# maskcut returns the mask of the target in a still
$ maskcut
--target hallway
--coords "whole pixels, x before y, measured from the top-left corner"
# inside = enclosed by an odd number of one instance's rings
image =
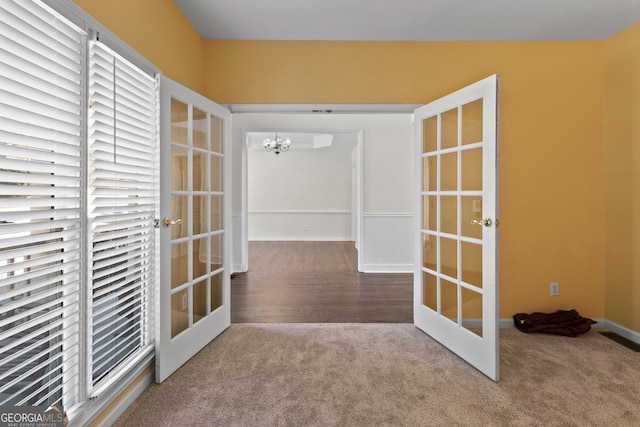
[[[235,275],[231,282],[231,323],[413,323],[413,275],[404,273],[383,274],[357,273],[357,253],[352,242],[275,242],[251,241],[249,245],[249,272]]]

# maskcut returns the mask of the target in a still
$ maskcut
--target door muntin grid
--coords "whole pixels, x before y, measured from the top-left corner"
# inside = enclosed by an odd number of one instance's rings
[[[479,336],[483,335],[482,237],[483,227],[476,222],[482,220],[483,185],[482,152],[483,148],[482,125],[483,99],[478,99],[441,113],[425,118],[422,123],[423,140],[422,149],[422,214],[421,223],[423,263],[422,267],[423,295],[422,305],[443,317]]]

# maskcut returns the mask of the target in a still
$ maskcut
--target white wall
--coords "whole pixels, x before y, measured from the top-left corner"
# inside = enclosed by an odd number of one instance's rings
[[[326,149],[296,149],[294,139],[291,150],[277,155],[260,150],[248,150],[248,232],[249,240],[314,240],[321,241],[342,240],[346,241],[351,240],[351,195],[352,191],[351,152]]]
[[[363,270],[373,272],[413,271],[413,245],[414,179],[413,146],[414,132],[411,114],[233,114],[233,129],[233,211],[236,216],[242,213],[242,157],[244,140],[242,131],[316,131],[332,129],[363,131],[363,187],[362,238],[359,249],[363,258]],[[242,244],[241,230],[234,229],[234,246]]]

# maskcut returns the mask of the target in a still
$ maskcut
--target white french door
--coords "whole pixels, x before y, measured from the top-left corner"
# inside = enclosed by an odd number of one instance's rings
[[[230,325],[230,165],[229,161],[231,126],[231,116],[228,110],[168,78],[163,76],[161,83],[160,215],[160,246],[161,274],[159,312],[159,340],[156,355],[156,382],[162,382],[178,368]]]
[[[499,377],[498,295],[497,252],[498,202],[497,198],[498,138],[498,76],[494,75],[415,110],[418,193],[417,265],[414,282],[414,324],[496,382]]]

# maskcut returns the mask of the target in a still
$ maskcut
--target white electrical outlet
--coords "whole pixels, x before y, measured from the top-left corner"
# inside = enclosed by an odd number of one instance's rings
[[[550,295],[553,296],[559,296],[559,283],[557,282],[551,282],[550,285]]]
[[[187,310],[188,306],[188,295],[189,294],[185,293],[182,298],[182,310]]]

